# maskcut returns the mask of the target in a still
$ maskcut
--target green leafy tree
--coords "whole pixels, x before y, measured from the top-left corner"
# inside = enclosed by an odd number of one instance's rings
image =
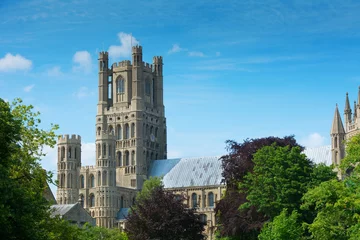
[[[261,231],[260,235],[258,236],[259,240],[287,240],[289,239],[294,240],[298,240],[302,239],[303,233],[304,231],[299,220],[300,220],[300,216],[298,212],[294,210],[289,216],[287,213],[287,209],[283,209],[281,213],[273,219],[273,221],[265,224]]]
[[[33,107],[24,105],[20,99],[16,99],[11,105],[0,98],[0,141],[1,145],[0,156],[1,160],[0,165],[0,192],[1,196],[0,201],[0,234],[3,239],[47,239],[47,229],[44,229],[44,221],[49,218],[48,203],[43,197],[43,193],[46,186],[46,181],[51,179],[51,174],[45,172],[40,165],[40,159],[45,155],[42,151],[42,147],[45,145],[52,147],[56,144],[55,135],[58,125],[52,125],[48,131],[39,129],[40,120],[38,112],[33,112]]]
[[[161,178],[157,177],[150,177],[149,179],[144,182],[142,190],[138,193],[136,197],[136,201],[140,201],[145,199],[149,197],[150,197],[151,193],[155,188],[159,187],[163,187],[162,180]]]
[[[248,201],[240,206],[240,209],[246,209],[253,206],[271,219],[280,214],[285,207],[291,212],[298,209],[301,203],[301,199],[303,195],[307,190],[311,181],[312,166],[312,162],[307,159],[306,155],[301,153],[300,147],[294,147],[290,148],[289,146],[284,147],[273,145],[263,147],[254,154],[253,162],[255,163],[253,171],[245,176],[244,181],[239,183],[239,189],[246,192]]]

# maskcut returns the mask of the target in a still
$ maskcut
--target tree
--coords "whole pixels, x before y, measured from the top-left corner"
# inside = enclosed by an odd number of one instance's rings
[[[299,221],[300,216],[297,211],[293,211],[290,216],[287,213],[287,209],[283,209],[281,213],[273,219],[273,221],[265,224],[261,231],[260,235],[258,236],[259,240],[285,240],[289,239],[294,240],[298,240],[302,239],[303,233],[304,231]]]
[[[0,100],[0,174],[0,192],[1,196],[0,201],[0,234],[3,239],[48,239],[48,229],[45,229],[46,224],[46,220],[50,218],[49,207],[48,202],[44,199],[43,194],[46,185],[46,181],[50,179],[51,175],[43,170],[40,164],[40,160],[44,155],[41,148],[45,145],[52,147],[56,144],[55,135],[55,130],[59,127],[56,125],[52,125],[49,131],[42,130],[38,128],[40,121],[38,112],[34,113],[31,106],[22,105],[21,99],[16,99],[11,105],[0,98]]]
[[[202,232],[204,229],[204,223],[201,222],[199,216],[195,214],[193,209],[189,209],[183,204],[184,198],[175,195],[171,192],[165,191],[162,186],[156,186],[150,191],[144,190],[150,194],[145,197],[140,197],[136,203],[134,208],[132,208],[127,218],[127,222],[125,230],[130,239],[136,240],[159,239],[190,240],[204,239]]]
[[[280,214],[282,210],[286,208],[291,212],[299,209],[301,203],[301,199],[303,195],[307,190],[311,181],[311,176],[313,165],[311,161],[307,159],[306,155],[301,153],[300,147],[294,147],[290,148],[289,146],[283,147],[278,146],[274,143],[273,145],[263,147],[255,153],[253,158],[254,166],[253,171],[246,174],[243,181],[239,183],[239,189],[247,194],[247,202],[240,206],[241,209],[247,209],[252,206],[267,217],[271,219]]]
[[[163,186],[161,178],[157,177],[150,177],[149,179],[144,182],[142,190],[137,194],[136,199],[137,202],[145,199],[150,197],[153,190],[158,187],[163,187]]]
[[[222,175],[227,186],[227,189],[225,195],[217,205],[215,210],[219,220],[219,227],[218,227],[220,236],[230,236],[234,239],[257,239],[257,236],[262,226],[268,219],[254,207],[250,207],[247,211],[238,211],[239,206],[246,202],[246,193],[242,192],[239,192],[238,183],[242,181],[245,175],[253,170],[254,165],[253,156],[258,150],[265,146],[269,146],[275,143],[279,146],[288,146],[293,147],[298,146],[302,150],[304,149],[298,144],[293,136],[287,136],[283,138],[270,137],[255,139],[246,139],[242,144],[231,140],[226,141],[227,149],[229,154],[222,157],[221,156],[222,166],[224,170]]]

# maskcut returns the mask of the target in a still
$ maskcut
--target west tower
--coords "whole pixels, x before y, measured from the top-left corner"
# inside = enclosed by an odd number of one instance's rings
[[[107,51],[99,53],[99,99],[96,120],[96,130],[98,134],[104,131],[114,134],[116,179],[116,185],[127,188],[137,189],[141,189],[144,181],[146,180],[149,167],[151,160],[162,159],[167,159],[166,132],[166,121],[163,100],[163,64],[162,57],[154,57],[152,64],[143,62],[143,54],[141,46],[134,46],[132,49],[132,62],[128,60],[112,64],[109,68]]]

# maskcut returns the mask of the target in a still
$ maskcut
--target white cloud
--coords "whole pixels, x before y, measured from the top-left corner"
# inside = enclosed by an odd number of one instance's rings
[[[62,73],[60,66],[55,66],[47,70],[47,72],[46,72],[48,76],[54,77],[58,77],[63,75],[63,71]]]
[[[33,88],[35,85],[34,84],[24,87],[23,91],[24,90],[26,92],[30,92]]]
[[[94,95],[94,92],[89,90],[87,87],[81,87],[78,91],[73,94],[76,97],[80,99],[90,96]]]
[[[326,138],[322,136],[318,133],[312,133],[299,141],[300,143],[306,147],[315,147],[324,146],[325,144]]]
[[[179,44],[173,44],[172,48],[168,51],[168,54],[171,54],[176,53],[182,51],[187,51],[187,50],[180,47]]]
[[[27,59],[24,57],[18,54],[14,55],[7,53],[4,57],[0,59],[0,72],[10,72],[20,70],[28,70],[32,68],[32,61]]]
[[[92,64],[91,56],[89,52],[87,51],[79,51],[75,53],[73,57],[73,61],[75,64],[75,66],[73,66],[73,71],[81,71],[85,73],[89,73],[91,72]]]
[[[217,57],[221,55],[221,53],[220,52],[216,52],[216,55]]]
[[[119,45],[114,45],[110,46],[108,50],[110,57],[116,58],[123,57],[129,57],[131,54],[131,47],[135,45],[139,44],[139,41],[130,34],[124,33],[125,32],[121,32],[117,34],[121,44]]]
[[[192,51],[188,53],[189,56],[194,57],[204,57],[205,56],[203,52]]]

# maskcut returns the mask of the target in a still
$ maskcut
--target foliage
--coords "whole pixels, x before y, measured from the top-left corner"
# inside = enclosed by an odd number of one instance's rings
[[[254,166],[253,155],[260,149],[265,146],[269,146],[275,143],[281,147],[288,146],[293,147],[298,146],[302,150],[304,148],[297,144],[294,136],[287,136],[283,138],[270,137],[255,139],[246,139],[243,143],[239,143],[230,140],[226,141],[227,147],[229,154],[222,157],[223,177],[227,185],[226,193],[224,197],[217,205],[215,210],[220,222],[219,230],[220,236],[226,236],[239,237],[239,239],[256,239],[259,231],[262,226],[268,219],[254,207],[247,208],[247,211],[238,211],[239,206],[246,202],[246,193],[242,192],[239,192],[238,183],[242,181],[245,175],[249,172],[251,172]]]
[[[291,212],[300,206],[302,196],[306,192],[311,180],[312,162],[308,160],[305,154],[301,154],[301,147],[280,147],[275,144],[271,146],[267,146],[257,151],[254,155],[253,161],[255,164],[252,172],[247,174],[244,178],[244,181],[239,183],[239,189],[247,193],[247,202],[240,206],[241,209],[246,209],[253,206],[260,212],[271,219],[280,214],[282,210],[286,208]]]
[[[46,145],[53,147],[56,143],[54,131],[59,127],[56,125],[52,125],[49,131],[42,130],[38,128],[40,121],[38,112],[34,113],[31,106],[22,105],[21,99],[16,99],[11,105],[0,98],[0,141],[1,145],[0,156],[1,160],[0,165],[0,192],[1,196],[0,201],[0,235],[5,239],[47,239],[47,229],[43,229],[43,222],[49,218],[49,206],[47,201],[43,198],[43,193],[46,186],[46,181],[52,177],[42,169],[39,162],[41,157],[43,157],[42,146]]]
[[[189,239],[189,240],[204,239],[202,232],[204,228],[204,223],[201,222],[199,216],[195,214],[193,209],[189,209],[183,204],[184,198],[178,197],[174,194],[168,191],[165,191],[161,185],[152,189],[151,193],[147,197],[141,198],[136,202],[135,207],[131,209],[128,217],[125,230],[129,238],[134,240],[159,239],[180,239],[184,240]]]
[[[360,161],[360,134],[356,134],[358,135],[353,136],[345,142],[346,146],[346,155],[341,161],[340,167],[341,173],[345,175],[349,174]],[[358,175],[360,173],[360,169],[356,167],[356,171]]]
[[[146,198],[150,197],[151,194],[154,189],[158,187],[163,187],[162,181],[161,178],[157,177],[150,177],[149,179],[144,182],[142,190],[137,194],[136,199],[137,202],[145,199]]]
[[[260,235],[258,236],[259,240],[285,240],[289,239],[294,240],[298,240],[302,239],[303,233],[303,229],[299,221],[300,216],[297,211],[293,211],[289,217],[287,213],[287,209],[283,209],[281,213],[273,219],[273,221],[265,224],[261,231]]]

